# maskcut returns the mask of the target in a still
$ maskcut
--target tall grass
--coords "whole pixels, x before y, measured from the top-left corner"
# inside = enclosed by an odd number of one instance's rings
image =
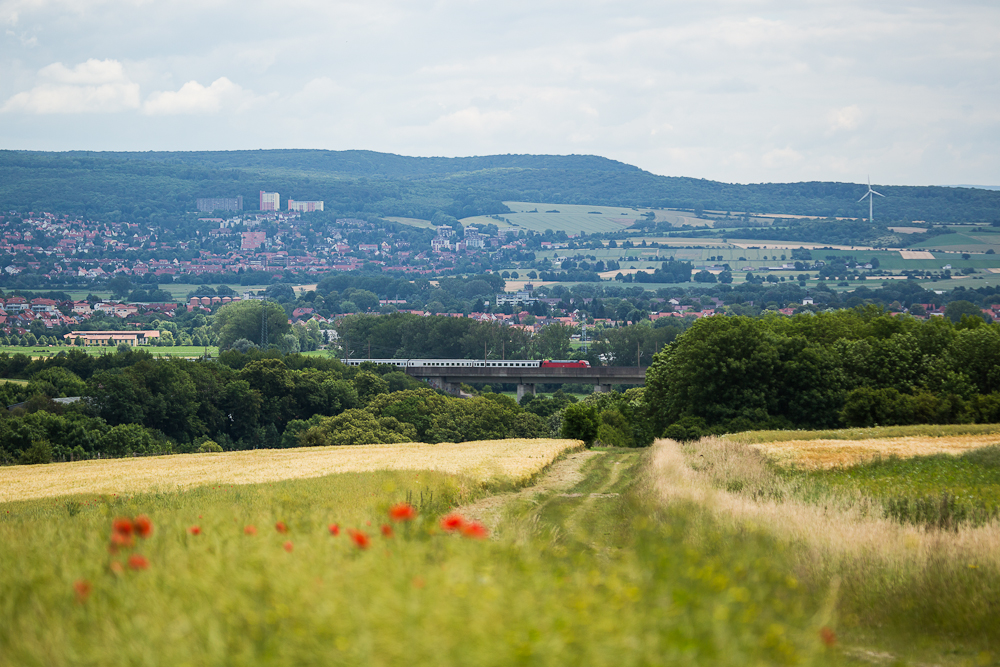
[[[693,502],[708,509],[716,520],[734,530],[747,525],[758,526],[780,539],[802,547],[796,554],[795,572],[813,586],[821,586],[836,576],[842,582],[838,610],[847,625],[895,630],[899,632],[954,639],[987,648],[1000,644],[1000,625],[995,622],[1000,609],[1000,524],[996,520],[951,531],[930,530],[885,518],[881,503],[855,489],[834,490],[804,476],[779,474],[761,454],[740,443],[721,438],[706,438],[685,448],[671,440],[656,443],[653,462],[660,498],[670,502]]]
[[[80,665],[336,664],[353,665],[433,664],[444,665],[580,664],[587,665],[817,664],[831,660],[818,632],[830,614],[791,573],[785,549],[762,531],[728,530],[702,518],[693,506],[653,507],[635,492],[605,499],[607,516],[622,517],[614,551],[591,548],[605,538],[583,521],[581,541],[552,540],[544,530],[523,539],[471,540],[440,532],[436,518],[460,499],[466,484],[442,473],[399,471],[343,474],[316,479],[117,497],[76,505],[54,498],[0,505],[0,657],[8,664]],[[114,516],[146,513],[154,523],[153,535],[135,548],[149,561],[148,569],[115,571],[110,566],[126,557],[108,553],[108,532]],[[417,523],[396,525],[392,538],[377,535],[389,505],[408,496],[418,502],[424,498]],[[327,529],[332,521],[370,533],[373,546],[363,550]],[[91,587],[87,594],[76,593],[74,584],[84,579]],[[586,488],[626,488],[591,480]],[[286,534],[274,530],[278,520],[288,525]],[[609,468],[594,467],[590,474],[603,475]]]

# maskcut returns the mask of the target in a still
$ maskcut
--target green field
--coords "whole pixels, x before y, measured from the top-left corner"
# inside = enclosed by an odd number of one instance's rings
[[[926,241],[913,245],[912,249],[931,249],[938,248],[949,251],[976,253],[983,253],[992,248],[995,252],[1000,250],[1000,235],[993,233],[983,233],[977,234],[973,231],[962,230],[962,232],[942,235],[934,237]]]
[[[37,346],[30,347],[16,346],[0,346],[0,353],[15,354],[23,354],[33,357],[43,357],[54,356],[62,352],[67,352],[71,350],[80,350],[92,356],[99,356],[105,354],[114,354],[118,348],[113,346],[50,346],[41,347]],[[174,346],[170,347],[140,346],[137,348],[156,356],[183,357],[200,357],[205,354],[206,348],[199,346]],[[206,349],[211,356],[218,356],[219,351],[217,346],[210,346]]]
[[[898,521],[943,527],[965,524],[980,525],[1000,516],[1000,446],[994,445],[955,456],[944,454],[906,458],[878,458],[866,463],[845,468],[808,473],[813,479],[839,489],[856,489],[878,500],[884,506],[886,515]]]
[[[536,203],[508,201],[504,202],[513,212],[498,215],[500,220],[490,216],[477,216],[461,219],[463,225],[481,225],[494,224],[500,227],[513,226],[541,233],[548,229],[574,235],[584,232],[588,234],[620,231],[629,227],[644,214],[651,210],[620,207]],[[696,226],[711,226],[711,221],[703,220],[681,212],[658,210],[652,210],[659,221],[668,221],[673,225],[690,224]]]
[[[17,566],[0,568],[0,653],[7,664],[80,664],[213,665],[217,664],[448,665],[742,665],[843,664],[828,626],[835,627],[825,586],[813,589],[793,575],[793,554],[760,531],[719,526],[690,506],[658,506],[634,486],[644,456],[634,451],[603,451],[586,462],[581,480],[564,493],[544,492],[525,502],[511,500],[491,540],[470,539],[444,531],[439,518],[457,502],[476,499],[466,480],[437,473],[391,472],[342,474],[317,479],[242,486],[207,486],[186,492],[23,501],[0,505],[0,562]],[[114,518],[147,515],[154,526],[150,537],[109,553]],[[392,537],[380,535],[390,505],[409,498],[418,507],[416,522],[392,524]],[[346,529],[358,529],[367,535],[368,548],[359,548]]]

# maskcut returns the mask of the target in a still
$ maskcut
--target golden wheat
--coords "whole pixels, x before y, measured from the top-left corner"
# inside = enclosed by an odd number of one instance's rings
[[[657,496],[664,502],[693,502],[705,508],[718,520],[737,529],[748,524],[761,527],[779,537],[807,546],[813,563],[818,566],[832,557],[834,561],[865,560],[895,567],[923,567],[934,558],[945,558],[954,562],[990,566],[995,570],[1000,567],[1000,523],[993,521],[977,527],[964,526],[954,532],[930,531],[917,525],[897,523],[874,512],[870,504],[864,502],[813,504],[783,492],[756,497],[749,493],[718,488],[716,481],[741,479],[782,486],[783,480],[768,480],[760,455],[745,445],[716,438],[703,438],[686,457],[681,445],[671,440],[659,440],[654,444],[651,471]],[[708,455],[715,460],[710,465],[701,464],[703,453],[715,447],[718,451]]]
[[[958,455],[971,450],[1000,442],[1000,436],[995,434],[934,437],[916,436],[892,438],[875,438],[859,440],[790,440],[782,442],[754,443],[748,445],[761,452],[780,465],[791,466],[807,469],[828,469],[833,467],[854,465],[869,460],[877,456],[906,458],[940,453]]]
[[[563,453],[584,446],[581,441],[558,439],[510,439],[504,440],[430,444],[418,443],[262,450],[120,459],[111,459],[0,468],[0,502],[74,494],[130,493],[171,490],[215,483],[246,484],[323,476],[336,473],[387,470],[430,470],[463,475],[482,482],[505,480],[517,484],[525,484]]]

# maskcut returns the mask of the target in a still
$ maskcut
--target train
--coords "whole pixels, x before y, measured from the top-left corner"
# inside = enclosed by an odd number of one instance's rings
[[[340,359],[342,363],[351,366],[358,366],[363,363],[386,364],[395,366],[399,368],[426,367],[457,368],[482,368],[486,367],[509,368],[590,368],[590,363],[585,360],[491,360],[469,359]]]

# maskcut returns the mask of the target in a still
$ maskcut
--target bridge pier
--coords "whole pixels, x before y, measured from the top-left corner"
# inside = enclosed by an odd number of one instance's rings
[[[519,404],[521,400],[526,394],[535,395],[535,384],[517,384],[517,400]]]
[[[594,393],[606,393],[612,390],[612,384],[601,384],[599,383],[594,385]]]
[[[445,378],[439,377],[430,377],[426,379],[428,383],[432,388],[438,389],[455,396],[460,396],[461,392],[460,383],[448,382]]]

